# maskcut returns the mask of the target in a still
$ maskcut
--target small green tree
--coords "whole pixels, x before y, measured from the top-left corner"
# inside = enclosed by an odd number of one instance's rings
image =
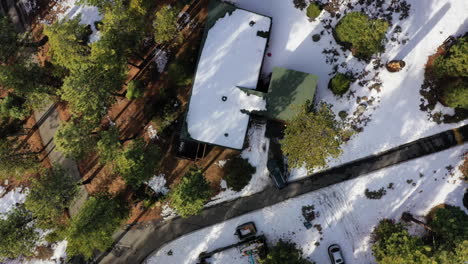
[[[58,150],[62,152],[67,156],[76,160],[79,160],[85,157],[85,155],[94,150],[96,143],[96,137],[92,134],[92,130],[94,126],[93,123],[87,122],[83,120],[73,119],[69,121],[61,124],[54,136],[54,141]]]
[[[33,180],[31,185],[30,190],[25,202],[25,208],[30,211],[33,215],[39,228],[46,229],[53,229],[63,223],[62,218],[66,209],[68,209],[72,201],[78,194],[78,190],[76,181],[71,175],[61,168],[55,166],[55,168],[48,170],[39,177],[41,178]]]
[[[113,126],[108,129],[110,130],[100,132],[100,139],[97,143],[97,149],[99,156],[101,165],[112,162],[118,157],[121,146],[119,139],[119,132],[117,127]]]
[[[284,263],[293,264],[313,264],[315,263],[304,258],[303,259],[303,254],[301,250],[296,248],[295,244],[290,242],[284,241],[280,239],[273,247],[269,249],[269,252],[265,259],[260,261],[261,264],[286,264]]]
[[[433,66],[436,74],[439,78],[444,77],[463,77],[468,78],[468,34],[459,39],[450,49],[446,56],[441,56],[437,57],[435,61]]]
[[[138,80],[133,80],[129,82],[127,89],[126,98],[130,100],[137,99],[142,97],[144,92],[144,86],[142,81]]]
[[[179,184],[175,187],[170,195],[171,201],[171,205],[175,208],[176,212],[182,216],[182,217],[186,217],[200,213],[204,205],[211,196],[211,192],[209,183],[205,179],[203,175],[201,170],[195,168],[191,168],[184,176]]]
[[[284,138],[281,142],[283,153],[287,156],[290,167],[297,168],[305,165],[308,170],[316,167],[325,167],[329,158],[336,158],[342,153],[341,145],[343,142],[341,138],[343,131],[341,127],[341,123],[336,120],[333,113],[328,105],[322,103],[316,111],[310,112],[305,106],[298,114],[298,115],[289,122],[285,130],[285,134]]]
[[[382,43],[385,38],[385,34],[389,26],[387,21],[380,19],[371,19],[363,13],[359,12],[350,12],[343,17],[338,23],[335,28],[335,37],[338,42],[349,45],[354,56],[366,60],[370,59],[373,54],[384,50]]]
[[[39,239],[39,235],[34,227],[32,214],[21,206],[14,209],[9,213],[4,217],[6,218],[0,217],[0,260],[7,258],[16,258],[22,256],[34,256],[34,250]]]
[[[66,231],[66,239],[68,240],[67,251],[68,256],[71,257],[79,255],[83,255],[87,260],[92,257],[95,250],[104,251],[110,247],[114,241],[112,237],[113,234],[128,216],[128,208],[122,205],[120,201],[107,195],[97,195],[99,196],[89,198],[85,203],[78,214],[72,219],[69,227]]]
[[[240,156],[236,156],[235,158],[229,159],[223,167],[224,171],[224,178],[226,181],[228,186],[230,187],[235,191],[240,191],[251,181],[252,175],[256,172],[256,168],[251,165],[248,160],[245,159]]]
[[[310,3],[306,10],[307,12],[307,16],[311,19],[313,20],[319,16],[322,10],[322,8],[318,3],[314,2]]]
[[[178,38],[179,33],[177,19],[178,21],[177,11],[169,6],[164,6],[158,11],[156,13],[155,19],[153,23],[154,33],[156,43],[164,43],[173,40],[174,38]]]
[[[429,224],[433,229],[435,231],[437,244],[442,248],[451,250],[464,240],[468,240],[468,215],[462,210],[458,207],[446,205],[445,207],[441,208],[437,208],[433,211],[432,215],[431,220]]]
[[[334,77],[332,77],[328,86],[331,91],[336,95],[342,96],[344,94],[348,91],[352,81],[351,77],[345,74],[341,73],[337,73]]]
[[[142,184],[154,175],[156,169],[160,163],[160,149],[156,145],[151,143],[148,145],[141,139],[137,139],[129,144],[118,156],[115,161],[115,172],[119,174],[125,181],[129,185],[136,189]]]

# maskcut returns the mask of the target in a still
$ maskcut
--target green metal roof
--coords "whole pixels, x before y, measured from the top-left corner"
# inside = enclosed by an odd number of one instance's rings
[[[263,115],[271,119],[286,121],[290,120],[295,116],[302,106],[308,102],[312,103],[314,98],[318,80],[318,76],[306,73],[279,67],[274,67],[269,88],[269,92],[265,94],[267,110],[257,114]]]

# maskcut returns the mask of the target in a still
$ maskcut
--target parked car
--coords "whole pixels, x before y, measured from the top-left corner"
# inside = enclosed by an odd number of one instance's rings
[[[277,188],[280,189],[284,188],[287,184],[287,179],[286,175],[282,172],[278,163],[276,160],[268,160],[267,163],[267,167],[269,171],[270,175],[270,176],[273,180]]]
[[[256,227],[254,223],[255,222],[248,222],[238,226],[236,229],[235,235],[241,240],[243,240],[249,237],[251,237],[255,235],[257,231]]]
[[[332,264],[345,264],[342,252],[340,247],[336,244],[333,244],[328,247],[328,253]]]

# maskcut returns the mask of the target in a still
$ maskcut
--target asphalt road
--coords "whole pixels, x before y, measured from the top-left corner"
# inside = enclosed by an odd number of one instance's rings
[[[451,148],[465,143],[468,139],[468,124],[457,129],[447,131],[411,142],[378,154],[359,159],[319,173],[311,175],[306,178],[293,182],[280,191],[274,187],[269,187],[261,192],[207,208],[199,215],[186,218],[176,218],[163,222],[159,221],[151,222],[121,231],[116,236],[116,240],[112,249],[99,255],[95,262],[108,264],[127,263],[140,263],[155,251],[165,244],[182,236],[206,227],[217,224],[229,219],[267,207],[291,198],[335,184],[362,176],[374,171],[400,163]]]

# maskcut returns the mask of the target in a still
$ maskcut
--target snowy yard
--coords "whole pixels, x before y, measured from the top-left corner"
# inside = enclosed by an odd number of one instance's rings
[[[393,37],[397,40],[387,42],[385,52],[381,56],[382,63],[395,59],[403,59],[407,66],[399,73],[390,73],[383,68],[373,69],[373,63],[360,62],[347,51],[343,52],[336,43],[329,30],[323,27],[327,24],[319,20],[331,19],[330,14],[324,10],[316,21],[310,23],[305,12],[295,8],[292,0],[233,0],[238,7],[272,17],[272,29],[267,53],[271,53],[271,57],[265,57],[263,70],[266,75],[276,66],[282,67],[314,74],[320,76],[316,96],[316,102],[323,100],[333,104],[334,113],[345,110],[351,117],[361,103],[366,103],[366,110],[359,118],[363,124],[368,122],[363,131],[354,136],[343,147],[344,152],[341,157],[330,162],[328,166],[334,166],[392,148],[402,144],[452,128],[467,124],[466,120],[457,124],[438,124],[429,119],[429,115],[418,108],[422,98],[419,92],[423,80],[424,68],[427,59],[448,36],[459,34],[468,30],[467,18],[468,6],[464,0],[429,0],[425,1],[411,0],[407,1],[411,6],[409,17],[400,21],[395,13],[393,17],[393,24],[386,35],[388,39]],[[354,91],[354,95],[346,94],[341,98],[334,96],[327,86],[335,64],[342,73],[349,71],[362,75],[364,71],[370,72],[362,77],[363,88],[355,81],[350,90]],[[338,53],[336,62],[326,63],[333,57],[329,54],[323,54],[322,50],[335,48]],[[344,1],[340,10],[342,14],[348,2],[354,5],[354,10],[360,10],[361,6],[355,1]],[[293,179],[298,179],[308,174],[303,170],[295,171]],[[312,35],[323,32],[320,42],[312,42]],[[446,112],[453,111],[438,104],[437,109]],[[380,91],[368,88],[381,84]],[[397,26],[401,26],[401,33],[393,32]],[[376,7],[366,7],[370,14]],[[331,25],[335,25],[339,19],[333,18]],[[386,1],[385,6],[391,1]]]
[[[169,263],[188,264],[195,263],[198,255],[203,251],[210,251],[214,249],[236,243],[238,238],[233,235],[235,227],[245,222],[254,221],[260,234],[264,234],[271,245],[280,238],[290,239],[301,247],[305,255],[318,263],[328,263],[327,246],[338,242],[344,252],[345,260],[349,263],[374,263],[371,253],[370,233],[379,221],[384,218],[392,218],[398,220],[403,212],[408,211],[414,214],[416,218],[423,217],[433,206],[444,203],[462,207],[462,197],[467,184],[460,180],[461,174],[458,169],[463,153],[468,150],[468,146],[464,145],[382,170],[357,179],[345,182],[288,200],[279,204],[203,229],[178,239],[164,246],[148,260],[146,264]],[[317,217],[312,223],[314,227],[308,230],[303,227],[302,206],[313,206]],[[380,199],[370,200],[364,194],[366,189],[377,190],[383,187],[387,193]],[[223,258],[238,258],[237,253],[232,250],[216,257]],[[447,168],[450,164],[454,168],[451,173]],[[167,255],[170,250],[173,255]],[[413,228],[414,233],[419,230]]]

